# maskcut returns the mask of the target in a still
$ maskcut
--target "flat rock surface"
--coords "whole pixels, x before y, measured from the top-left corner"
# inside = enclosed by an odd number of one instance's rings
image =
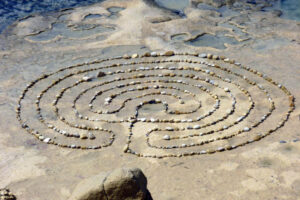
[[[16,22],[0,35],[0,188],[8,188],[18,199],[39,200],[49,199],[64,200],[70,198],[77,184],[85,178],[121,167],[138,167],[146,174],[149,190],[154,200],[243,199],[299,199],[300,193],[300,134],[299,130],[300,120],[300,90],[299,86],[300,74],[300,22],[280,18],[274,13],[249,10],[228,10],[224,13],[201,6],[189,5],[182,10],[183,16],[154,5],[151,1],[129,0],[123,1],[109,0],[87,7],[80,7],[42,16],[36,15]],[[251,68],[252,73],[227,62],[193,56],[202,53],[225,56]],[[253,138],[275,127],[284,120],[288,109],[295,107],[282,127],[265,137],[253,142]],[[53,76],[45,77],[30,89],[20,103],[19,99],[27,85],[41,76],[55,72]],[[234,112],[227,118],[211,124],[215,120],[225,115],[234,101],[229,94],[237,98]],[[251,127],[270,109],[270,116],[256,127]],[[253,73],[253,69],[259,71],[276,82],[272,83]],[[210,111],[217,107],[212,115],[197,121],[190,121]],[[234,125],[224,131],[209,134],[199,134],[231,125]],[[245,77],[268,90],[269,97],[256,85],[251,85]],[[222,148],[241,144],[251,140],[251,143],[226,151]],[[119,112],[108,114],[104,112],[119,109],[125,100],[130,98]],[[239,124],[234,124],[237,118],[244,115],[248,110],[248,114]],[[231,138],[216,139],[239,131],[244,130]],[[145,52],[158,52],[150,57],[140,58]],[[241,75],[240,77],[215,67],[219,66]],[[175,51],[175,56],[160,56],[167,51]],[[37,138],[26,131],[26,124],[35,132]],[[82,116],[75,114],[73,103],[77,96],[76,109]],[[130,81],[154,81],[135,85]],[[58,112],[56,116],[53,101],[56,97]],[[160,120],[173,119],[179,122],[156,122]],[[220,104],[216,106],[216,99],[208,91],[218,96]],[[281,91],[284,87],[290,90],[290,96]],[[21,104],[20,115],[16,114],[17,104]],[[70,148],[66,148],[51,144],[53,141]],[[106,85],[94,86],[106,81],[114,81]],[[202,85],[209,90],[199,90],[197,84]],[[176,83],[166,83],[161,80],[176,80]],[[106,58],[117,58],[109,61],[97,62]],[[124,89],[135,88],[136,90],[123,93]],[[95,149],[79,149],[79,147],[98,147]],[[98,91],[102,92],[91,102],[92,98]],[[62,71],[57,71],[70,66],[78,66]],[[70,78],[54,82],[70,74]],[[48,90],[41,94],[50,84],[55,84]],[[291,101],[291,95],[295,97],[295,106]],[[200,83],[191,77],[199,76]],[[22,119],[23,129],[16,116]],[[86,127],[100,127],[97,131]],[[94,87],[81,95],[81,91]],[[37,103],[40,108],[40,116],[37,111]],[[166,113],[175,110],[179,114]],[[91,112],[90,108],[103,113]],[[142,101],[149,102],[138,107]],[[187,52],[193,55],[178,55]],[[275,108],[269,106],[273,100]],[[162,88],[163,85],[176,88]],[[85,75],[92,78],[84,80]],[[250,108],[252,98],[254,107]],[[147,95],[135,99],[138,95]],[[205,127],[198,127],[205,124],[210,124]]]

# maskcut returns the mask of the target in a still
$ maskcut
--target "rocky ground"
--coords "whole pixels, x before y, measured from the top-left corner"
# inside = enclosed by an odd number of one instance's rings
[[[300,122],[299,100],[300,26],[299,22],[280,18],[278,11],[263,12],[251,4],[238,4],[220,9],[219,0],[207,5],[199,1],[189,2],[171,10],[160,7],[152,1],[128,0],[109,0],[100,4],[61,11],[44,15],[33,15],[18,21],[4,31],[0,37],[0,167],[0,188],[8,188],[18,199],[31,200],[53,199],[62,200],[70,198],[77,184],[85,178],[121,167],[140,167],[148,179],[148,188],[154,200],[201,199],[229,200],[240,199],[269,199],[292,200],[299,199],[300,177],[300,133],[298,129]],[[208,141],[218,135],[189,139],[188,133],[200,133],[194,122],[190,124],[194,127],[189,130],[188,123],[172,124],[135,122],[135,118],[128,119],[128,115],[133,117],[138,100],[127,103],[124,111],[110,116],[103,115],[98,125],[106,130],[91,131],[96,139],[85,133],[84,129],[78,131],[79,137],[66,137],[42,126],[36,111],[36,96],[56,79],[74,72],[72,84],[86,76],[93,79],[88,84],[111,80],[109,69],[100,70],[107,75],[94,79],[95,71],[75,74],[75,69],[56,73],[53,78],[38,81],[38,85],[28,90],[24,99],[20,102],[20,96],[28,83],[37,79],[44,74],[49,74],[69,66],[78,65],[80,70],[88,69],[122,63],[118,70],[131,70],[125,63],[132,61],[149,61],[164,60],[160,55],[167,51],[171,51],[196,55],[206,53],[227,57],[261,72],[282,85],[277,87],[253,74],[223,60],[215,60],[186,55],[182,58],[200,62],[196,64],[183,63],[159,64],[156,65],[169,67],[161,72],[163,76],[172,77],[169,66],[178,67],[188,65],[195,71],[197,65],[221,74],[224,79],[232,77],[233,82],[238,83],[252,95],[255,105],[249,117],[240,124],[233,126],[234,131],[255,122],[262,112],[268,109],[268,99],[239,77],[235,77],[199,63],[206,61],[244,75],[267,88],[275,105],[270,118],[262,123],[257,129],[245,130],[246,134],[237,137],[222,140],[212,144],[189,147],[190,142]],[[62,129],[66,127],[63,120],[77,123],[81,123],[74,116],[70,103],[85,87],[67,93],[58,105],[59,111],[67,119],[58,118],[52,111],[52,101],[57,93],[71,84],[67,81],[56,84],[39,102],[44,119]],[[171,149],[155,149],[146,145],[145,139],[148,129],[168,129],[165,127],[185,128],[186,140],[176,140],[172,145],[182,147]],[[187,92],[179,91],[185,103],[181,104],[164,94],[153,96],[168,101],[170,109],[178,108],[184,111],[194,110],[199,101],[204,112],[209,110],[207,106],[213,106],[211,97],[185,85],[182,89],[188,90],[195,95],[191,97]],[[237,145],[242,141],[250,139],[256,130],[265,131],[280,122],[288,109],[294,107],[289,99],[292,94],[295,98],[295,108],[283,126],[266,137],[259,140],[235,149],[209,154],[207,149]],[[203,81],[205,86],[221,97],[220,112],[209,117],[205,123],[211,122],[228,109],[231,102],[226,93],[214,84]],[[138,120],[152,116],[158,119],[167,119],[171,116],[161,111],[162,104],[145,105],[139,112]],[[155,134],[151,132],[150,143],[157,146],[168,146],[169,136],[183,134],[179,131],[164,130]],[[245,92],[238,92],[234,86],[232,92],[237,98],[236,114],[247,111],[248,101],[245,97]],[[23,122],[44,135],[35,137],[25,131],[26,126],[21,126],[16,116]],[[110,146],[99,149],[84,150],[78,148],[108,143],[112,138],[113,142]],[[78,102],[78,111],[86,112],[88,97],[83,96]],[[93,62],[100,59],[117,57],[125,54],[129,57],[97,63]],[[145,52],[157,52],[158,56],[139,58],[133,54],[145,55]],[[96,108],[106,108],[103,102],[108,101],[102,97],[95,102]],[[113,77],[128,78],[128,74],[114,71]],[[122,103],[122,99],[116,99],[110,109],[115,109]],[[125,93],[125,99],[144,93],[139,91],[131,95]],[[204,154],[183,156],[192,151],[200,153],[204,149]],[[287,95],[281,92],[283,85],[292,93]],[[130,130],[133,134],[130,145],[126,145]],[[65,148],[50,144],[54,141],[71,148]],[[182,59],[180,54],[165,59]],[[113,84],[114,91],[122,91],[116,87],[121,81]],[[108,132],[109,136],[102,137],[98,132]],[[220,80],[220,87],[226,87],[226,81]],[[138,70],[134,79],[143,78]],[[152,80],[167,80],[157,75]],[[145,65],[133,64],[133,70]],[[153,72],[145,70],[144,74],[148,75]],[[66,131],[74,130],[67,125]],[[70,145],[77,141],[76,148]],[[22,106],[18,116],[18,105]],[[95,124],[89,121],[86,126]],[[128,128],[131,124],[135,124],[132,129]],[[234,119],[228,118],[231,124]],[[170,154],[177,157],[166,157]]]

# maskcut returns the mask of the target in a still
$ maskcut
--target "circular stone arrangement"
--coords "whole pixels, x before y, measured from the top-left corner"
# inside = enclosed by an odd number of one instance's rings
[[[161,158],[168,157],[177,157],[215,153],[236,148],[259,140],[274,132],[284,125],[295,108],[293,95],[282,85],[274,81],[268,76],[225,57],[208,54],[176,53],[172,51],[163,53],[149,52],[142,55],[135,54],[93,61],[66,67],[54,72],[45,74],[28,84],[20,97],[16,110],[18,119],[25,130],[44,143],[51,144],[61,147],[77,149],[99,149],[111,146],[118,137],[127,135],[124,144],[124,152],[143,157]],[[124,126],[129,132],[120,131],[120,125]]]

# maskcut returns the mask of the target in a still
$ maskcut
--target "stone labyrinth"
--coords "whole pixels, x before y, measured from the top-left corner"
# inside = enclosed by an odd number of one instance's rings
[[[295,108],[293,95],[283,86],[273,80],[268,76],[225,57],[207,54],[176,53],[170,51],[163,53],[146,53],[142,55],[135,54],[131,56],[125,55],[121,57],[110,58],[69,66],[52,73],[44,74],[27,85],[20,97],[16,110],[18,119],[24,129],[42,142],[60,147],[76,149],[93,149],[114,148],[114,142],[119,136],[126,135],[124,141],[124,152],[141,157],[151,157],[155,158],[174,157],[208,154],[234,149],[258,141],[282,127],[288,119],[290,114]],[[118,131],[117,125],[125,127],[122,131]]]

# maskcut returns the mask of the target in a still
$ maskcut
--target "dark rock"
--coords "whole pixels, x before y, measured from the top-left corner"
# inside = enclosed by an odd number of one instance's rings
[[[100,71],[99,71],[97,75],[97,77],[102,77],[106,75],[104,72]]]

